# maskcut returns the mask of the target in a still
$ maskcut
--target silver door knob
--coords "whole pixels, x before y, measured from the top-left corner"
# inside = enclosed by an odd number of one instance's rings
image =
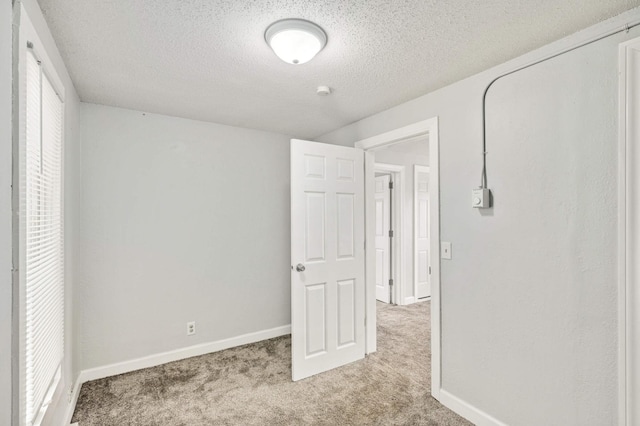
[[[296,267],[296,271],[300,272],[304,272],[306,268],[305,267],[303,264],[299,263]]]

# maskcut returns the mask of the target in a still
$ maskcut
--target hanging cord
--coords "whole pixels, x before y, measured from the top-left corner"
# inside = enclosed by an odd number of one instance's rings
[[[483,163],[480,188],[487,189],[487,173],[486,158],[487,154],[486,131],[486,99],[488,91],[495,82],[500,79],[533,66],[557,57],[614,35],[623,32],[629,32],[629,30],[640,25],[640,20],[637,20],[631,24],[627,23],[622,29],[613,30],[589,40],[546,57],[537,60],[500,75],[492,80],[487,86],[484,91],[482,101],[482,149]]]

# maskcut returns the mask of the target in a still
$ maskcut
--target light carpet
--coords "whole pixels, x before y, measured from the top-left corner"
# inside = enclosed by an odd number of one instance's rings
[[[290,335],[90,382],[83,384],[73,419],[82,426],[102,425],[363,425],[471,425],[430,396],[430,346],[429,301],[406,306],[394,306],[378,303],[378,351],[355,363],[297,382],[291,382],[291,344]]]

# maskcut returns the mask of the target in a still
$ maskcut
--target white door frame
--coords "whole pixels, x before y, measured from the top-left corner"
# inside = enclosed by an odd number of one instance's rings
[[[440,398],[441,378],[441,341],[440,288],[440,220],[439,193],[439,147],[438,116],[428,119],[356,142],[354,147],[361,148],[365,151],[365,198],[366,250],[366,288],[365,292],[366,306],[366,353],[375,352],[376,348],[375,269],[375,258],[374,223],[366,218],[374,217],[375,207],[372,197],[366,195],[374,193],[375,176],[374,169],[374,155],[371,149],[407,141],[429,135],[430,197],[430,262],[432,267],[431,282],[432,288],[431,311],[431,379],[432,385],[431,394],[436,399]]]
[[[628,426],[640,424],[640,224],[637,219],[640,215],[640,121],[637,117],[640,113],[640,37],[619,45],[619,142],[618,245],[618,281],[619,367],[619,425]]]
[[[413,278],[415,301],[419,301],[418,296],[418,286],[419,264],[417,243],[419,226],[419,215],[418,208],[419,210],[418,199],[418,173],[430,173],[430,167],[416,164],[414,165],[413,200],[414,211],[413,232]],[[428,295],[425,299],[431,298]],[[429,239],[432,237],[429,234]],[[428,210],[430,211],[430,206]]]
[[[393,214],[393,231],[394,229],[393,245],[392,272],[390,276],[394,283],[393,296],[393,304],[404,305],[404,293],[403,289],[405,281],[404,271],[405,263],[405,255],[403,239],[403,232],[405,224],[404,215],[404,196],[405,174],[405,166],[382,163],[374,163],[374,172],[382,172],[391,174],[394,187],[393,198],[391,202],[391,207]]]

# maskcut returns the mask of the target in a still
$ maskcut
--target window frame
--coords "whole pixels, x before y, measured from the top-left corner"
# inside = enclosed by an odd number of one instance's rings
[[[66,256],[64,220],[65,216],[65,143],[66,136],[65,121],[65,87],[55,70],[54,66],[23,5],[21,5],[18,44],[18,54],[17,81],[18,95],[17,110],[18,120],[17,157],[14,153],[14,189],[17,182],[17,217],[18,230],[14,256],[17,260],[18,267],[17,280],[15,287],[17,295],[17,307],[19,356],[17,361],[18,383],[17,402],[19,425],[38,425],[46,415],[48,404],[41,407],[33,422],[27,419],[26,393],[27,389],[26,376],[26,246],[26,213],[26,199],[25,195],[26,181],[26,103],[27,55],[29,50],[40,63],[42,75],[46,77],[61,102],[60,121],[60,226],[62,258],[63,304],[62,321],[63,333],[62,337],[63,353],[60,366],[54,377],[55,386],[49,389],[43,400],[51,399],[64,385],[66,356],[69,352],[65,335],[67,327],[66,322],[68,317],[66,313],[68,296],[66,292],[67,280],[64,262]]]

